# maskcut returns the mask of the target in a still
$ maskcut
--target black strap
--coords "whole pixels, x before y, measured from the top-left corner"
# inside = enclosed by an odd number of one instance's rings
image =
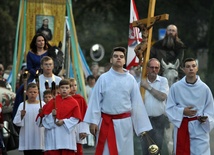
[[[14,133],[13,133],[5,127],[3,127],[8,133],[14,136],[19,137],[19,135],[18,135]]]

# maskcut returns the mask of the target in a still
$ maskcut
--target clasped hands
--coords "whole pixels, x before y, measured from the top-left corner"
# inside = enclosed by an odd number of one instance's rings
[[[192,117],[196,115],[197,111],[197,110],[192,109],[195,107],[190,106],[189,107],[185,107],[183,113],[184,115]],[[206,121],[208,117],[209,116],[198,116],[198,121],[202,123],[206,122]]]
[[[55,124],[58,126],[62,126],[64,123],[63,119],[55,121]],[[52,114],[55,120],[56,120],[56,117],[57,113],[56,109],[53,109],[52,112]]]

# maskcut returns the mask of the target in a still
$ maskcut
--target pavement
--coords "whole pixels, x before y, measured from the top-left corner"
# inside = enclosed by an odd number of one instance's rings
[[[94,155],[95,153],[95,147],[83,147],[83,149],[84,155]],[[211,155],[214,155],[214,128],[210,133],[210,143],[211,151]],[[18,150],[14,150],[6,152],[9,154],[7,155],[24,155],[23,152],[19,152]],[[135,155],[139,155],[139,153],[135,152]]]
[[[93,147],[86,147],[88,148],[84,147],[84,151],[83,149],[84,155],[94,155],[95,151],[95,148]],[[10,155],[24,155],[24,153],[17,150],[10,150],[12,151],[8,151],[7,154]]]

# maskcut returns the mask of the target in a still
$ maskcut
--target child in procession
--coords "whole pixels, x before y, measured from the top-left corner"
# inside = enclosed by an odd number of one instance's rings
[[[45,155],[75,155],[75,151],[77,150],[76,141],[76,126],[82,118],[81,115],[79,106],[76,100],[70,95],[71,89],[70,81],[65,79],[64,79],[60,81],[59,86],[59,90],[60,94],[56,96],[43,107],[42,111],[39,115],[42,119],[42,124],[45,128]]]
[[[42,100],[40,106],[40,101],[36,99],[39,92],[38,93],[38,88],[36,84],[34,83],[29,83],[27,86],[26,94],[28,98],[29,99],[25,101],[20,104],[17,111],[13,121],[14,124],[20,127],[19,140],[19,146],[18,150],[24,152],[24,155],[43,155],[44,147],[44,128],[42,127],[38,127],[36,124],[35,120],[38,114],[39,109],[45,104]]]
[[[53,100],[53,96],[50,89],[46,89],[43,93],[43,99],[45,103],[48,103],[52,98]]]
[[[83,149],[82,144],[86,144],[87,143],[86,138],[90,132],[89,129],[89,125],[86,123],[81,121],[77,126],[76,128],[77,130],[77,150],[76,155],[83,155]],[[87,108],[87,104],[85,100],[81,95],[77,94],[77,90],[78,88],[76,80],[74,78],[70,78],[71,90],[71,94],[73,98],[77,101],[79,105],[82,118],[84,118]]]

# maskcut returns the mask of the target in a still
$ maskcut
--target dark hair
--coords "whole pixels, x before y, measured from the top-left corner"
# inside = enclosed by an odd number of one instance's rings
[[[89,75],[88,77],[87,75],[87,80],[86,78],[87,82],[91,79],[95,79],[96,81],[96,79],[93,75]]]
[[[38,88],[37,84],[32,82],[27,85],[27,90],[29,90],[31,88]]]
[[[117,47],[113,48],[113,50],[111,56],[112,58],[114,53],[116,51],[121,51],[124,55],[126,59],[126,48],[122,47]]]
[[[192,58],[186,58],[183,62],[182,68],[183,67],[185,67],[186,62],[195,61],[197,64],[196,59]]]
[[[51,89],[47,89],[43,92],[43,96],[50,94],[52,95]]]
[[[68,79],[62,79],[59,83],[59,87],[63,85],[69,85],[71,88],[70,80]]]
[[[45,36],[41,33],[37,33],[33,38],[30,44],[31,51],[36,54],[37,53],[37,49],[36,42],[37,38],[40,36],[44,38],[45,44],[44,49],[47,50],[48,48],[49,46],[50,48],[50,45],[47,40]]]

